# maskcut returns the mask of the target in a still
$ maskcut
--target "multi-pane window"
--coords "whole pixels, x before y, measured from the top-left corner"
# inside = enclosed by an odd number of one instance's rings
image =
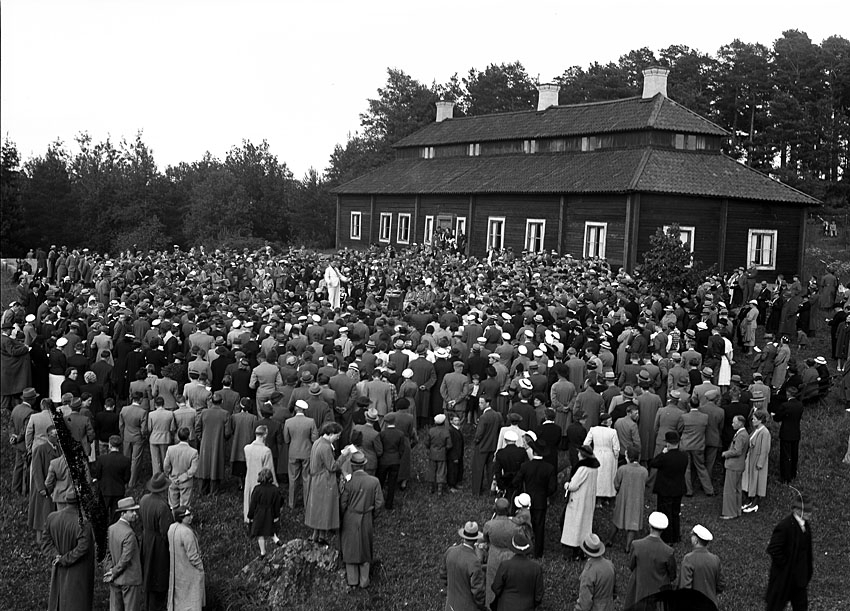
[[[408,213],[401,213],[398,215],[397,236],[397,242],[400,244],[409,244],[410,239],[411,219],[411,215]]]
[[[472,143],[468,145],[467,152],[469,156],[480,156],[480,143]]]
[[[350,239],[355,240],[361,240],[361,212],[352,211],[350,217]]]
[[[466,235],[466,217],[459,216],[456,218],[455,229],[455,237],[459,236],[462,234]]]
[[[777,230],[750,229],[748,233],[748,263],[754,266],[758,269],[769,270],[774,270],[776,265]]]
[[[542,252],[544,248],[545,219],[528,219],[526,224],[525,245],[525,250],[532,253],[538,252]]]
[[[605,258],[606,246],[607,223],[593,222],[586,222],[585,226],[584,245],[583,256],[587,258],[594,257]]]
[[[423,240],[424,244],[430,245],[433,239],[434,225],[434,216],[430,215],[425,216],[424,227],[424,233]]]
[[[379,224],[379,233],[378,238],[380,242],[390,242],[391,236],[392,213],[380,213]]]
[[[488,217],[487,246],[488,250],[493,249],[502,250],[504,245],[505,217]]]

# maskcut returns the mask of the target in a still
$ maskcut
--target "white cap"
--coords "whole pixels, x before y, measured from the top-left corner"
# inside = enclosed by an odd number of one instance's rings
[[[534,441],[538,440],[536,433],[533,431],[529,430],[524,433],[525,436],[530,438]]]
[[[68,339],[65,337],[61,337],[56,341],[56,346],[60,348],[63,347],[68,344]]]
[[[505,332],[503,332],[502,335],[503,340],[506,341],[510,341],[511,339],[511,337],[509,333]]]
[[[663,530],[667,528],[669,524],[669,520],[665,514],[656,511],[651,513],[649,517],[649,525],[653,528],[659,530]]]
[[[160,325],[161,323],[161,319],[157,318],[156,318],[151,323],[153,327],[156,327]]]
[[[434,420],[435,424],[440,425],[444,423],[446,419],[446,415],[444,414],[437,414],[434,418]]]
[[[309,405],[308,404],[305,400],[301,399],[300,399],[295,402],[295,407],[301,409],[308,409]]]
[[[520,345],[517,349],[519,353],[519,354],[526,355],[528,352],[528,350],[526,346],[524,345]]]
[[[526,378],[523,378],[519,380],[518,384],[522,389],[527,390],[532,390],[533,388],[531,381]]]
[[[531,504],[531,498],[529,494],[525,493],[521,493],[515,497],[514,503],[517,508],[530,508]]]
[[[701,540],[705,542],[709,542],[713,540],[713,535],[708,529],[701,525],[699,523],[693,527],[692,532],[695,535]]]
[[[321,318],[319,315],[315,314],[312,315],[312,320],[316,323],[317,323],[321,322]]]
[[[34,314],[29,314],[25,317],[25,321],[28,322],[34,322],[36,318]]]
[[[518,434],[514,431],[509,430],[505,432],[504,436],[504,440],[507,442],[512,442],[516,443],[518,440]]]
[[[413,370],[409,368],[407,368],[402,371],[402,377],[406,379],[409,379],[413,377]]]
[[[232,325],[230,326],[235,329],[240,327],[241,325],[241,321],[237,319],[236,319],[232,321]]]

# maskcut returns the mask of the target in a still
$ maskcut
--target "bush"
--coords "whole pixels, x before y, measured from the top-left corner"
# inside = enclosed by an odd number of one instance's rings
[[[636,268],[637,274],[656,291],[665,291],[669,294],[679,294],[683,291],[694,291],[704,279],[715,272],[714,266],[704,267],[700,261],[694,261],[691,252],[680,239],[680,227],[674,223],[665,231],[660,226],[654,235],[650,237],[651,249],[644,253],[644,262]]]

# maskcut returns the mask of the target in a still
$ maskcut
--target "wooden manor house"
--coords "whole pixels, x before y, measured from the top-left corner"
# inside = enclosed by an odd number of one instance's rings
[[[667,69],[655,67],[644,71],[643,96],[595,103],[557,106],[559,87],[551,84],[540,85],[538,109],[453,119],[453,103],[437,102],[437,120],[396,143],[396,159],[337,188],[337,247],[362,248],[381,243],[401,248],[417,243],[430,243],[436,228],[449,228],[466,235],[468,254],[482,256],[491,248],[536,251],[549,250],[578,257],[602,257],[631,271],[641,260],[656,229],[678,223],[682,240],[696,259],[724,271],[740,266],[755,266],[764,276],[797,273],[802,269],[807,209],[819,201],[736,161],[720,152],[727,131],[667,97]]]

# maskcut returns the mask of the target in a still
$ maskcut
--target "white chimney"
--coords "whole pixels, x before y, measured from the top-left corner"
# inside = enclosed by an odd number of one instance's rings
[[[537,110],[540,111],[544,110],[551,106],[557,106],[560,87],[556,84],[547,83],[538,85],[539,98]]]
[[[437,101],[436,104],[436,122],[441,122],[447,119],[453,119],[453,114],[454,102],[448,101]]]
[[[663,67],[655,66],[643,70],[644,81],[642,99],[648,99],[652,98],[660,92],[662,96],[667,97],[667,80],[670,70]]]

